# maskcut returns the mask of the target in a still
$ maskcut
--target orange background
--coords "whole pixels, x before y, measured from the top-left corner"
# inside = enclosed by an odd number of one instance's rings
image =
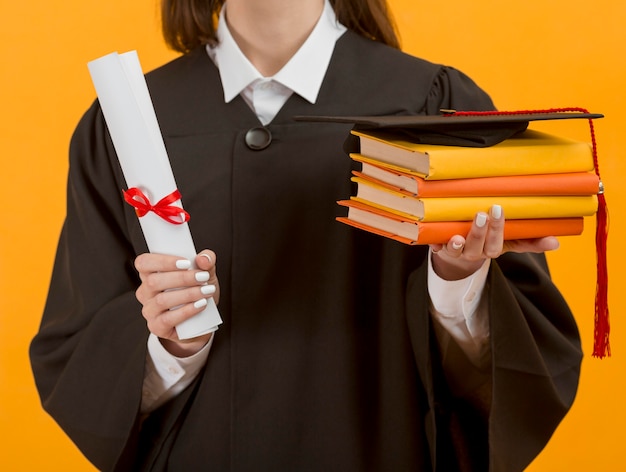
[[[592,218],[583,236],[562,239],[561,249],[549,255],[554,276],[578,319],[585,346],[582,381],[574,407],[537,460],[529,467],[529,471],[626,471],[626,464],[621,445],[626,415],[624,400],[626,372],[624,322],[625,298],[618,296],[623,282],[619,241],[626,241],[626,228],[619,212],[626,201],[626,163],[618,141],[624,123],[626,72],[626,33],[622,23],[626,16],[626,3],[615,0],[568,0],[509,2],[486,0],[433,2],[394,0],[390,1],[401,31],[404,49],[421,57],[459,67],[490,92],[500,110],[558,107],[584,107],[607,116],[596,122],[601,168],[611,215],[609,246],[610,303],[612,316],[612,357],[601,361],[591,357],[595,279],[595,255]],[[27,356],[28,343],[37,330],[51,270],[56,243],[64,215],[67,145],[75,124],[95,96],[85,63],[110,52],[136,49],[146,72],[174,57],[160,39],[157,0],[57,1],[10,2],[3,0],[0,22],[0,107],[0,139],[3,147],[0,194],[3,210],[0,219],[0,323],[2,339],[0,346],[0,448],[3,470],[89,471],[93,469],[41,408],[34,387]],[[574,138],[588,139],[588,130],[584,122],[543,126]]]

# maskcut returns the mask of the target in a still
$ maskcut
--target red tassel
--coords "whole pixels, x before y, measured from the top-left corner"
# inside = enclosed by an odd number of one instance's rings
[[[598,195],[598,210],[596,214],[596,249],[597,263],[595,307],[593,356],[599,358],[611,355],[609,339],[610,330],[608,300],[607,244],[609,219],[608,214],[608,208],[602,188]],[[508,115],[542,113],[574,112],[589,113],[587,109],[574,107],[572,108],[557,108],[538,110],[498,111],[474,112],[454,112],[449,115]],[[588,119],[590,130],[595,173],[600,177],[596,139],[593,119]]]
[[[609,222],[608,209],[603,187],[598,194],[598,210],[596,214],[596,242],[597,264],[595,309],[594,330],[594,343],[592,355],[600,359],[610,355],[610,344],[609,339],[610,329],[608,299],[608,278],[607,255],[608,228]],[[597,147],[594,124],[590,118],[589,122],[595,171],[599,178],[600,176]],[[581,112],[588,113],[586,109],[579,109]]]
[[[608,211],[604,194],[602,193],[598,195],[598,211],[596,217],[596,238],[597,260],[597,273],[595,311],[593,356],[600,358],[611,355],[610,349],[609,336],[610,330],[608,300],[608,276],[606,252],[606,246],[608,234]]]

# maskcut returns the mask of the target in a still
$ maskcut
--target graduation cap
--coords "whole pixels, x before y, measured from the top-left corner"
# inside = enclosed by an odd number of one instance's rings
[[[375,116],[332,116],[314,115],[293,117],[297,121],[342,123],[353,124],[354,130],[379,130],[390,131],[405,136],[407,140],[422,144],[446,145],[476,147],[488,147],[508,139],[525,130],[531,121],[538,121],[572,119],[587,119],[590,131],[595,172],[600,177],[597,153],[597,149],[593,119],[602,118],[602,114],[591,113],[583,108],[552,108],[543,110],[497,111],[467,111],[441,110],[441,115],[397,115]],[[598,209],[596,217],[597,283],[596,290],[593,357],[602,358],[610,354],[609,334],[610,328],[609,322],[606,247],[608,232],[608,212],[604,194],[602,189],[598,195]],[[349,135],[344,146],[347,153],[359,152],[358,137]]]
[[[475,147],[488,147],[505,140],[526,129],[531,121],[558,120],[580,118],[591,119],[600,118],[604,115],[585,112],[559,112],[555,111],[545,112],[460,112],[452,110],[442,110],[442,115],[396,115],[374,116],[296,116],[294,120],[301,121],[346,123],[353,124],[355,130],[380,130],[391,131],[405,136],[413,142],[420,144],[446,145]]]

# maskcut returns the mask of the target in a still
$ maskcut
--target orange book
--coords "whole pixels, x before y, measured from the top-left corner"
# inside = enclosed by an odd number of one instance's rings
[[[485,177],[444,180],[427,180],[417,175],[401,171],[392,167],[388,167],[383,163],[359,154],[351,154],[350,157],[361,164],[361,171],[352,171],[355,176],[369,179],[381,185],[388,185],[400,192],[407,192],[413,196],[428,197],[489,196],[509,195],[513,196],[526,195],[586,195],[597,194],[600,190],[600,179],[594,172],[582,172],[547,174]]]
[[[470,231],[472,221],[447,221],[421,222],[379,209],[354,200],[342,200],[337,203],[348,208],[348,213],[346,217],[337,217],[337,221],[382,236],[410,245],[433,244],[443,244],[448,242],[451,237],[457,234],[465,235]],[[584,217],[574,217],[572,218],[552,218],[509,220],[505,221],[504,240],[527,239],[549,236],[561,236],[580,235],[584,228]]]

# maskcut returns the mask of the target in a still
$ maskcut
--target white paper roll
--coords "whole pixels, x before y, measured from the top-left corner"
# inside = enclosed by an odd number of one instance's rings
[[[112,53],[88,63],[90,73],[128,188],[139,188],[153,204],[175,191],[177,187],[141,66],[136,51],[121,54]],[[152,212],[148,212],[145,216],[140,217],[139,221],[150,252],[174,255],[189,259],[193,263],[196,251],[187,222],[173,225]],[[212,297],[206,308],[196,316],[179,324],[176,328],[179,339],[187,339],[214,331],[222,321]],[[172,204],[182,208],[182,202],[178,200]]]

